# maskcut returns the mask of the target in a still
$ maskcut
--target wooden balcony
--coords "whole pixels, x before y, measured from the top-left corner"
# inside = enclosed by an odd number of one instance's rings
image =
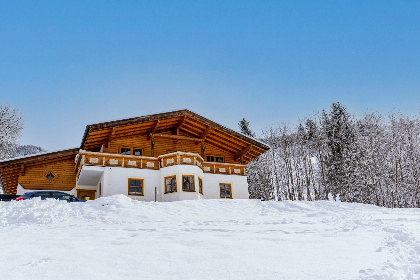
[[[195,153],[178,152],[174,152],[174,153],[167,154],[159,156],[158,157],[158,158],[160,162],[160,167],[166,167],[174,165],[195,165],[201,167],[204,160],[201,156]]]
[[[75,171],[78,179],[83,165],[133,168],[158,170],[161,168],[176,165],[195,165],[202,169],[204,173],[208,173],[232,175],[240,175],[244,176],[245,174],[246,165],[233,164],[227,163],[205,162],[203,158],[199,155],[194,153],[178,152],[163,155],[156,157],[137,156],[129,155],[116,154],[80,151],[76,159]]]
[[[101,153],[94,152],[80,151],[77,158],[76,163],[75,171],[78,179],[81,171],[81,170],[84,165],[97,166],[122,167],[134,168],[149,169],[157,170],[160,169],[159,162],[158,158],[152,157],[137,156],[117,154]]]
[[[242,175],[242,176],[246,175],[246,165],[233,164],[227,163],[206,162],[203,162],[202,165],[203,172],[206,173],[224,174],[231,175]]]

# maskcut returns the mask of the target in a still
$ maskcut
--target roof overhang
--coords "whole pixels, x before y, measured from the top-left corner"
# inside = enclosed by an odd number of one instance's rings
[[[119,120],[87,125],[80,148],[84,150],[99,151],[102,145],[107,142],[110,138],[131,137],[138,135],[146,135],[152,133],[158,134],[162,132],[173,131],[179,130],[190,137],[197,140],[201,140],[231,153],[237,157],[244,157],[244,161],[248,162],[268,150],[268,146],[255,139],[251,138],[212,121],[202,116],[185,109],[169,112]]]
[[[55,159],[65,157],[70,155],[74,155],[78,154],[79,150],[79,148],[74,148],[70,149],[62,150],[58,151],[41,153],[29,155],[21,157],[17,157],[3,160],[0,161],[0,169],[3,168],[13,166],[15,165],[28,164],[34,163],[40,161],[54,160]]]

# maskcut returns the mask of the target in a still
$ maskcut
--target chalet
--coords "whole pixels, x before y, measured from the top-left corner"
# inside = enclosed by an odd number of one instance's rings
[[[78,198],[91,199],[118,194],[124,194],[134,199],[146,201],[170,201],[196,199],[234,198],[243,199],[249,198],[246,169],[249,162],[269,149],[267,145],[225,127],[188,110],[180,110],[165,113],[87,125],[80,147],[56,152],[46,153],[0,161],[0,170],[1,182],[6,193],[11,194],[20,194],[35,190],[58,190],[75,194]]]

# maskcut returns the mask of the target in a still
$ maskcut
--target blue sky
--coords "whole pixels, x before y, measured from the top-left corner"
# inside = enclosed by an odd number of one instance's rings
[[[315,110],[328,109],[332,102],[339,101],[352,113],[359,115],[366,109],[376,110],[384,114],[394,109],[410,114],[417,114],[420,108],[420,1],[183,1],[7,1],[0,2],[0,103],[12,105],[20,110],[25,120],[21,143],[39,145],[49,150],[56,150],[79,146],[86,124],[186,108],[236,130],[237,122],[245,116],[257,133],[270,125],[283,122],[294,123]]]

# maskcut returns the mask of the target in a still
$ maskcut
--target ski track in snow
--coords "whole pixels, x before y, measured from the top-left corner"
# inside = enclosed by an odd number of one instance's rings
[[[69,203],[53,200],[40,201],[0,202],[0,237],[2,241],[0,253],[0,279],[420,279],[420,209],[388,209],[367,205],[325,201],[309,202],[237,200],[208,200],[161,203],[135,201],[122,195],[118,195],[84,203]]]

